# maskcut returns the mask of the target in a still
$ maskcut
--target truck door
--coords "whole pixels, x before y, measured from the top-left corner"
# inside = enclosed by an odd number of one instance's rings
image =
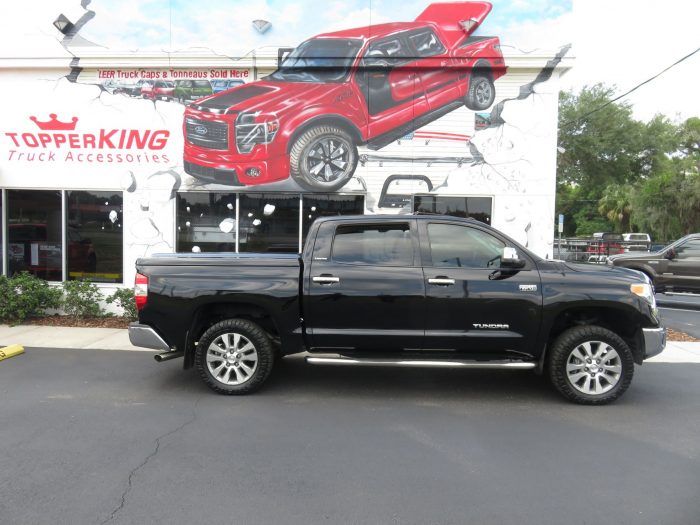
[[[335,351],[397,351],[421,348],[423,336],[425,288],[419,257],[415,220],[372,223],[371,219],[366,222],[356,221],[341,222],[331,221],[323,223],[319,229],[309,268],[305,273],[304,282],[303,315],[313,350],[328,349]]]
[[[674,247],[674,257],[667,262],[663,277],[669,285],[673,286],[674,291],[681,292],[689,292],[700,293],[700,238],[696,239],[690,239]]]
[[[460,95],[458,83],[460,72],[446,48],[432,29],[428,27],[408,33],[407,40],[417,58],[417,71],[427,98],[428,105],[430,110],[437,109],[458,99]],[[466,79],[461,80],[466,84]]]
[[[537,337],[541,320],[542,296],[539,272],[532,261],[528,259],[524,268],[517,270],[501,269],[500,260],[507,242],[491,232],[473,225],[437,221],[420,221],[420,235],[426,285],[426,325],[425,350],[445,349],[470,354],[476,358],[479,354],[492,359],[495,354],[502,354],[502,358],[525,357],[536,352],[531,346]]]
[[[355,77],[355,81],[365,101],[369,119],[368,136],[375,137],[408,123],[417,115],[427,112],[427,102],[418,71],[417,59],[413,56],[402,35],[400,34],[371,43],[365,53]]]

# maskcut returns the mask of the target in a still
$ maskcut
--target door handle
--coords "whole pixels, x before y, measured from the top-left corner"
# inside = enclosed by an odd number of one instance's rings
[[[450,278],[440,277],[436,277],[438,278],[429,278],[428,281],[429,284],[444,286],[453,285],[455,284],[455,280]]]
[[[330,284],[339,283],[340,279],[337,277],[325,275],[320,275],[322,276],[316,276],[312,277],[312,281],[315,283],[324,284]]]

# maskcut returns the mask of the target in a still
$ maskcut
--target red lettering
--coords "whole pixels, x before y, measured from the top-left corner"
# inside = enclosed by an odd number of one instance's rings
[[[70,147],[73,148],[80,148],[81,146],[80,139],[80,135],[74,133],[68,135]]]
[[[60,145],[66,143],[66,136],[63,134],[54,134],[54,142],[57,148],[60,148]]]
[[[166,145],[169,137],[169,130],[159,130],[151,133],[151,138],[148,144],[148,147],[153,150],[159,150],[163,149]]]
[[[135,142],[138,149],[144,149],[147,143],[148,138],[150,134],[150,130],[147,130],[143,136],[142,136],[138,130],[131,130],[128,136],[128,139],[126,145],[126,149],[131,149]]]
[[[83,143],[85,148],[89,147],[94,149],[96,146],[96,139],[95,135],[91,134],[84,134],[83,137]]]
[[[5,134],[12,139],[13,143],[14,141],[15,146],[19,147],[20,145],[16,137],[17,137],[17,133],[13,133],[7,132]]]
[[[22,133],[22,138],[25,144],[29,147],[38,147],[39,144],[36,138],[33,134],[29,133],[24,133],[23,135]]]
[[[100,129],[99,144],[100,149],[104,149],[106,146],[110,149],[114,149],[115,147],[111,140],[112,136],[116,134],[118,130],[112,130],[107,134],[104,129]]]
[[[47,144],[51,143],[52,139],[51,135],[50,135],[46,133],[40,133],[38,136],[40,142],[43,148],[44,147],[45,148]]]

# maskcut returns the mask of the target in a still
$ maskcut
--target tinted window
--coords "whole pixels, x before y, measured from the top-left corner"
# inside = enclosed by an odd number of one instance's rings
[[[236,228],[236,193],[210,193],[190,192],[188,193],[179,193],[177,197],[177,225],[176,252],[235,252]]]
[[[240,212],[239,246],[239,252],[284,252],[299,253],[299,194],[286,194],[272,193],[270,194],[240,194],[239,199]]]
[[[67,243],[67,267],[68,279],[87,279],[100,282],[123,282],[123,223],[122,196],[121,192],[68,191],[66,195],[67,229],[66,235]]]
[[[473,218],[487,224],[491,223],[492,197],[447,196],[427,195],[416,195],[414,198],[414,212],[419,213],[426,213],[447,215],[468,218]]]
[[[211,88],[211,83],[207,80],[197,80],[193,82],[194,87],[207,88]]]
[[[346,215],[364,214],[364,196],[360,195],[329,195],[309,194],[303,196],[303,219],[302,242],[304,242],[308,231],[312,223],[319,217]]]
[[[428,227],[429,241],[433,266],[444,267],[491,268],[500,266],[500,260],[505,243],[490,234],[468,226],[434,223],[430,223]]]
[[[60,191],[7,190],[8,248],[8,264],[9,276],[24,270],[47,280],[62,281],[62,201]]]
[[[369,225],[349,225],[337,227],[332,249],[332,258],[335,262],[348,263],[393,266],[411,266],[413,262],[413,248],[409,225],[405,224]]]
[[[389,64],[390,65],[395,65],[408,59],[410,55],[407,51],[401,39],[397,37],[391,38],[376,42],[370,45],[365,55],[364,61],[364,65],[371,67],[377,65]]]
[[[696,240],[691,240],[679,246],[675,249],[676,255],[678,259],[695,259],[700,258],[700,239]]]
[[[428,57],[443,53],[445,49],[434,33],[430,30],[427,30],[412,34],[408,37],[411,43],[414,47],[419,57]]]

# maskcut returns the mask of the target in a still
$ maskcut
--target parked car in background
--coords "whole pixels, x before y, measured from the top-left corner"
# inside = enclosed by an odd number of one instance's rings
[[[649,252],[651,245],[651,236],[647,233],[623,233],[624,252]]]
[[[212,94],[212,86],[209,80],[176,80],[175,85],[174,96],[180,103],[184,104],[189,101],[194,100],[208,96]]]
[[[238,86],[244,85],[245,81],[238,79],[230,79],[226,80],[216,80],[211,82],[212,90],[213,94],[216,94]]]
[[[120,92],[128,95],[137,97],[142,95],[142,89],[145,87],[150,87],[153,85],[153,81],[147,80],[139,80],[134,84],[125,84],[120,88]]]
[[[149,98],[153,100],[170,100],[174,98],[175,86],[174,82],[170,81],[164,81],[160,80],[155,82],[152,88],[143,90],[143,95],[145,98]]]
[[[592,240],[588,244],[586,251],[589,262],[605,263],[608,255],[624,253],[623,238],[622,234],[610,232],[598,232],[593,234]]]
[[[700,294],[700,233],[694,233],[682,238],[657,252],[644,254],[627,254],[608,257],[608,264],[637,270],[646,274],[653,282],[657,292],[680,292]]]

